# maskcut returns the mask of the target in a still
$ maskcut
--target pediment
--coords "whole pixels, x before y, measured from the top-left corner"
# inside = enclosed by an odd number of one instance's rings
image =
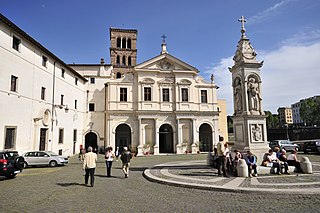
[[[156,82],[151,78],[145,78],[141,81],[140,82],[140,83],[147,84],[153,84]]]
[[[145,70],[156,71],[189,71],[198,73],[199,72],[197,69],[175,57],[168,54],[162,54],[160,55],[155,57],[149,60],[135,66],[135,70],[142,70],[147,71]]]
[[[179,82],[178,83],[178,84],[183,85],[190,85],[193,83],[189,80],[187,79],[183,79]]]
[[[158,80],[158,84],[173,84],[174,82],[173,78],[170,78],[166,77],[164,78],[159,81]]]

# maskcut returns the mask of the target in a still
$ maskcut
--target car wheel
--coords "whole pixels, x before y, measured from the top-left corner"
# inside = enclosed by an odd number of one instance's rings
[[[16,157],[14,160],[14,167],[19,170],[22,170],[24,168],[24,164],[25,162],[23,157],[19,156],[20,157]]]
[[[50,161],[49,165],[52,167],[53,167],[57,166],[57,162],[53,160],[54,161]]]
[[[12,173],[8,173],[10,174],[6,174],[5,177],[11,179],[16,177],[16,174]]]
[[[24,168],[27,168],[28,166],[27,162],[24,162]]]

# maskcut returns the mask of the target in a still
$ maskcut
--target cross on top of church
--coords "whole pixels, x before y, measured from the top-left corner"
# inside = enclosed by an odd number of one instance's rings
[[[168,37],[164,34],[160,37],[162,38],[162,43],[166,43],[165,39]]]
[[[245,35],[245,29],[244,24],[247,20],[243,17],[245,16],[241,16],[241,18],[237,20],[242,23],[240,24],[242,25],[241,27],[241,31],[243,38]]]

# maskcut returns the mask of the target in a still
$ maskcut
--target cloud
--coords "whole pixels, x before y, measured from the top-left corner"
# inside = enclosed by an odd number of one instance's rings
[[[262,87],[263,109],[276,113],[279,107],[289,107],[301,99],[310,97],[316,95],[320,95],[320,88],[319,84],[320,74],[319,62],[320,56],[320,41],[313,42],[311,38],[316,38],[320,35],[320,31],[315,30],[305,34],[299,41],[296,36],[283,42],[283,45],[278,48],[268,52],[263,50],[257,51],[259,61],[264,60],[264,65],[261,69]],[[233,65],[232,56],[225,58],[221,59],[218,64],[208,67],[205,71],[206,74],[214,74],[215,78],[215,83],[220,87],[218,91],[218,98],[227,100],[227,111],[229,115],[233,115],[233,103],[231,79],[231,74],[227,68]],[[296,41],[289,44],[289,40]]]
[[[278,3],[277,3],[271,7],[268,8],[261,12],[256,15],[255,15],[247,19],[251,21],[247,23],[249,24],[247,25],[254,24],[255,24],[263,21],[271,17],[276,14],[279,9],[283,7],[287,4],[293,1],[294,0],[284,0]]]

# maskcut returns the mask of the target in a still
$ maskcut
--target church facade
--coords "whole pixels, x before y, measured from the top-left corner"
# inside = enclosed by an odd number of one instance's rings
[[[10,85],[10,74],[15,72],[26,63],[31,67],[25,67],[23,72],[28,74],[19,73],[12,75],[18,79],[11,79],[11,84],[18,81],[20,89],[15,92],[4,86],[1,90],[1,96],[9,105],[1,103],[1,107],[11,106],[15,116],[11,116],[2,110],[0,125],[5,131],[0,133],[4,140],[0,142],[0,148],[13,148],[22,152],[32,150],[50,150],[67,155],[78,153],[80,147],[92,146],[98,150],[102,150],[109,146],[122,148],[126,145],[139,156],[148,153],[158,154],[165,153],[192,153],[212,151],[221,134],[227,138],[226,115],[225,102],[217,99],[217,87],[212,76],[211,82],[206,82],[199,74],[199,70],[168,53],[166,41],[162,41],[160,54],[144,62],[137,64],[137,30],[110,28],[110,64],[106,64],[103,59],[97,64],[66,64],[7,19],[1,15],[1,32],[7,32],[2,34],[7,40],[1,43],[1,53],[8,61],[0,62],[2,79],[9,80],[0,85]],[[15,41],[21,51],[14,50]],[[46,56],[47,67],[41,65]],[[7,74],[2,70],[9,66]],[[21,99],[26,107],[20,107]],[[33,90],[30,95],[23,92]],[[33,61],[29,58],[39,58]],[[26,84],[19,83],[26,80]],[[43,101],[43,92],[46,96]]]

